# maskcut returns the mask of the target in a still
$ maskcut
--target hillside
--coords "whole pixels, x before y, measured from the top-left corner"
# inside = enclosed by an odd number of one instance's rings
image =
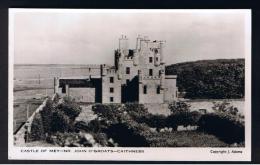
[[[219,59],[217,60],[207,60],[191,62],[180,63],[166,66],[166,75],[178,75],[177,81],[177,85],[180,92],[186,92],[185,98],[202,99],[225,99],[244,98],[244,89],[245,67],[245,59]]]

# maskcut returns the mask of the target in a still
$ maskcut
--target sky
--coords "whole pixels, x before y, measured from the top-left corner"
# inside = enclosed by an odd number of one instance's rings
[[[129,48],[135,48],[136,37],[139,35],[143,36],[147,36],[152,40],[166,40],[164,52],[166,64],[172,64],[181,62],[212,59],[224,59],[245,58],[246,20],[246,16],[245,11],[232,10],[228,12],[218,12],[214,10],[205,12],[181,11],[175,12],[159,11],[151,12],[130,12],[123,10],[119,12],[107,11],[99,12],[99,10],[93,12],[83,11],[84,13],[67,11],[65,12],[56,12],[53,10],[49,12],[35,11],[28,12],[20,11],[14,13],[14,24],[13,28],[14,38],[14,63],[19,64],[113,64],[114,56],[114,50],[118,48],[118,38],[123,34],[129,38]]]

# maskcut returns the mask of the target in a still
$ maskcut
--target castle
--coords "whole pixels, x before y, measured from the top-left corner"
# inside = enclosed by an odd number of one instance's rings
[[[105,64],[100,65],[98,69],[99,75],[89,75],[89,77],[70,77],[72,78],[58,77],[54,77],[54,92],[61,94],[75,97],[80,102],[89,102],[112,103],[124,103],[128,102],[149,103],[165,103],[173,101],[178,97],[178,89],[176,86],[176,75],[165,75],[165,62],[163,49],[165,42],[163,41],[151,41],[146,37],[142,37],[138,36],[136,42],[136,49],[128,49],[128,39],[126,36],[122,36],[119,40],[119,48],[115,51],[114,62],[114,66],[105,65]]]

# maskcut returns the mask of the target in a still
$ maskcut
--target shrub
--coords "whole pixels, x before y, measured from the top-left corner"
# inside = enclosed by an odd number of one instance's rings
[[[174,102],[170,104],[169,103],[169,108],[171,111],[172,112],[171,115],[168,116],[166,120],[167,120],[168,125],[174,129],[175,130],[177,129],[178,125],[188,126],[189,125],[197,125],[200,117],[201,117],[201,113],[200,113],[196,111],[191,112],[190,109],[190,105],[184,102],[180,101],[178,102]]]
[[[75,120],[75,118],[79,115],[81,111],[81,107],[73,100],[69,97],[64,97],[64,101],[63,103],[58,105],[57,107],[58,111],[63,111],[65,115],[67,115],[71,120]]]
[[[119,118],[122,114],[123,112],[121,108],[121,105],[117,104],[97,104],[93,106],[92,105],[92,109],[97,116],[103,119],[105,119],[110,122],[118,122]]]
[[[145,106],[143,104],[133,103],[128,103],[124,105],[123,110],[127,112],[132,118],[133,116],[133,119],[135,119],[145,116],[149,114],[147,107],[146,109]]]
[[[227,143],[231,144],[232,143],[239,143],[244,141],[245,137],[244,138],[245,131],[244,124],[227,115],[223,114],[216,114],[210,113],[212,114],[206,114],[201,117],[199,121],[199,130],[200,130],[209,134],[213,134],[219,138]]]
[[[57,111],[53,113],[51,125],[51,132],[68,132],[73,130],[73,122],[67,115],[66,116],[64,112],[60,111]]]
[[[147,109],[141,104],[132,103],[128,103],[123,106],[116,104],[98,104],[92,107],[94,112],[97,114],[100,119],[96,121],[93,120],[90,124],[97,123],[94,125],[99,127],[93,131],[98,132],[98,131],[106,133],[108,137],[114,139],[121,147],[128,146],[133,147],[150,146],[146,140],[146,136],[150,136],[150,129],[147,125],[138,123],[133,119],[139,119],[148,114]]]
[[[44,139],[44,129],[42,119],[40,114],[38,113],[36,113],[33,120],[31,124],[31,130],[29,134],[28,135],[28,139],[26,140],[33,141],[40,140]]]
[[[40,113],[42,118],[42,122],[45,134],[46,133],[50,133],[50,130],[52,126],[51,125],[52,119],[53,121],[52,116],[53,114],[52,113],[54,112],[54,108],[55,108],[53,103],[49,98],[46,103],[46,105]]]
[[[225,101],[221,102],[213,102],[214,106],[211,108],[216,112],[214,113],[225,115],[235,119],[236,118],[242,121],[243,121],[244,118],[243,115],[240,114],[237,108],[237,107],[232,106],[229,102]]]
[[[185,113],[191,112],[190,111],[190,105],[182,101],[175,101],[169,104],[169,109],[170,109],[172,114]]]
[[[52,113],[54,109],[53,104],[53,102],[49,99],[47,99],[46,104],[40,112],[35,114],[34,118],[32,122],[31,129],[31,133],[28,135],[30,140],[34,141],[37,140],[41,140],[45,138],[45,133],[49,133],[52,126],[51,125],[52,117]]]
[[[149,127],[143,128],[145,127],[141,124],[140,124],[133,121],[130,123],[128,122],[113,124],[105,130],[105,132],[108,136],[109,137],[113,139],[122,147],[145,147],[149,146],[149,144],[146,139],[146,137],[149,132]]]
[[[47,106],[49,107],[47,111],[42,113],[43,118],[47,121],[46,123],[50,123],[49,129],[49,131],[53,133],[58,132],[67,132],[74,131],[74,121],[81,111],[81,107],[73,100],[69,97],[64,97],[63,100],[63,102],[57,105]],[[52,120],[50,122],[48,120]]]
[[[101,131],[104,126],[105,128],[106,123],[103,121],[105,120],[101,120],[96,119],[92,120],[90,122],[86,123],[82,121],[78,122],[75,124],[75,128],[79,130],[85,130],[86,132],[90,132],[97,133]]]
[[[108,139],[106,134],[104,133],[94,133],[92,134],[96,142],[102,146],[108,146],[109,144],[108,143]]]
[[[167,127],[170,125],[167,122],[167,117],[163,115],[155,115],[150,114],[143,116],[137,119],[136,121],[140,123],[144,123],[148,125],[149,127],[158,128],[162,128]]]

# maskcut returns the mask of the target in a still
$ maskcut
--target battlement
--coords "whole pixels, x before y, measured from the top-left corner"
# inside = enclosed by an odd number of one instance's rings
[[[165,75],[165,79],[177,79],[177,75]]]
[[[143,76],[143,79],[146,80],[160,80],[160,76]]]
[[[116,72],[116,68],[111,68],[107,69],[107,74],[115,74]]]

